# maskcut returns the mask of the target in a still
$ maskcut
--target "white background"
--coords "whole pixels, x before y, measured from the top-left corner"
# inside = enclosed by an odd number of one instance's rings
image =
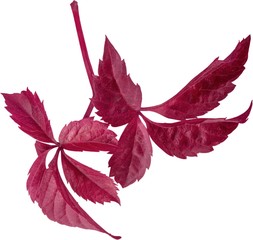
[[[253,149],[253,114],[247,123],[238,127],[225,142],[216,147],[213,152],[185,160],[169,157],[153,144],[153,156],[151,166],[142,180],[125,189],[120,189],[121,207],[115,203],[101,205],[79,200],[84,209],[103,227],[112,234],[121,235],[124,240],[147,239],[196,240],[253,239]],[[104,39],[106,34],[126,61],[128,70],[134,82],[140,84],[143,94],[143,107],[161,103],[171,97],[218,56],[223,59],[231,52],[239,41],[253,33],[253,14],[250,0],[230,1],[221,0],[206,1],[126,0],[79,0],[79,9],[92,64],[96,73],[98,61],[102,56]],[[44,103],[56,137],[64,125],[73,120],[81,119],[91,96],[91,92],[84,68],[69,1],[65,0],[46,0],[42,1],[22,0],[0,1],[0,91],[8,93],[19,92],[29,87],[30,91],[37,91]],[[20,131],[15,123],[9,118],[9,114],[4,108],[4,99],[0,97],[0,218],[0,239],[37,239],[107,240],[111,238],[99,232],[67,227],[50,221],[30,199],[26,190],[27,173],[36,157],[33,139]],[[253,48],[250,48],[246,69],[236,82],[237,87],[222,103],[220,107],[207,114],[208,117],[234,117],[245,111],[253,97],[252,87],[253,75]],[[71,156],[105,173],[110,172],[106,165],[110,155],[102,153],[71,153]]]

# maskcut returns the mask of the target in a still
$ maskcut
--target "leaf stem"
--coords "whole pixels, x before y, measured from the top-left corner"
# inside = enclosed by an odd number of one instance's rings
[[[93,88],[93,78],[94,74],[93,70],[88,53],[82,28],[80,19],[78,5],[77,1],[74,0],[70,5],[71,5],[71,7],[73,15],[77,33],[81,50],[82,55],[84,63],[88,77],[92,90],[92,93],[94,93]],[[84,116],[84,118],[87,117],[89,117],[92,111],[94,106],[91,100],[90,103],[88,107]]]
[[[88,107],[85,113],[83,118],[85,118],[89,117],[94,107],[94,105],[92,101],[91,99]]]

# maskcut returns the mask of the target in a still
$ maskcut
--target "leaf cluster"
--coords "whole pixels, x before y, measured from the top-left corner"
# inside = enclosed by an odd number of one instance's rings
[[[67,181],[76,194],[86,200],[101,203],[114,201],[120,204],[120,200],[117,193],[117,182],[124,188],[141,179],[151,164],[152,150],[152,142],[169,155],[184,159],[190,156],[195,156],[199,153],[206,153],[212,151],[214,147],[222,142],[236,129],[238,125],[246,122],[250,113],[252,105],[242,114],[233,118],[205,118],[201,116],[219,106],[219,102],[235,89],[234,82],[242,73],[245,69],[244,65],[247,61],[250,42],[250,36],[240,41],[228,57],[223,60],[217,58],[205,69],[195,77],[180,91],[173,97],[158,105],[142,108],[142,94],[141,87],[133,82],[127,71],[126,64],[107,37],[104,46],[104,54],[98,65],[98,74],[94,74],[89,58],[80,21],[77,2],[75,0],[71,5],[83,58],[93,95],[85,113],[82,119],[71,122],[63,127],[56,141],[43,103],[36,92],[32,93],[28,88],[20,93],[2,94],[5,99],[6,109],[22,131],[35,139],[35,148],[37,152],[37,157],[30,169],[27,184],[27,189],[32,201],[37,203],[47,217],[52,220],[65,225],[100,231],[116,239],[120,238],[109,233],[99,225],[83,210],[64,184],[59,168],[59,161],[61,161],[64,175]],[[77,151],[108,152],[111,156],[109,160],[110,175],[108,176],[79,162],[68,155],[66,151]],[[177,120],[172,123],[167,122],[163,123],[153,121],[144,114],[148,111],[155,112],[167,118]],[[125,126],[119,139],[114,132],[108,129],[109,125],[113,128]],[[47,154],[53,149],[57,150],[47,167],[46,163]],[[94,120],[90,115],[93,108],[97,110],[96,114],[101,117],[101,121]]]

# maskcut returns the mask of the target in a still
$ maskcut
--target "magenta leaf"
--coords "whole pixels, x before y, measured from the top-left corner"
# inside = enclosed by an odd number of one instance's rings
[[[37,158],[33,164],[29,171],[29,176],[27,182],[27,189],[31,198],[33,202],[38,198],[36,197],[40,194],[39,191],[40,190],[39,188],[44,174],[46,170],[46,166],[45,164],[47,155],[49,151],[50,150],[46,150],[39,154]]]
[[[152,150],[151,142],[147,130],[139,118],[140,117],[136,117],[127,125],[122,134],[119,141],[119,145],[117,150],[112,156],[109,161],[109,165],[111,168],[110,172],[110,176],[114,176],[116,181],[122,185],[122,187],[126,187],[136,181],[142,178],[147,168],[149,168],[151,160]]]
[[[132,81],[130,77],[127,73],[126,66],[124,60],[121,60],[120,56],[108,39],[107,37],[105,41],[103,60],[99,64],[99,76],[94,76],[93,87],[94,85],[94,95],[92,99],[93,104],[98,110],[97,114],[102,117],[103,120],[107,122],[113,126],[120,126],[125,124],[129,122],[137,115],[139,111],[141,106],[142,96],[141,90],[139,85],[135,85]]]
[[[62,160],[62,164],[65,176],[67,180],[70,184],[72,188],[78,195],[87,200],[89,200],[95,203],[96,202],[102,203],[107,202],[114,201],[120,204],[120,200],[117,195],[117,188],[115,184],[112,179],[101,173],[78,162],[70,157],[69,157],[63,150],[61,154]]]
[[[108,129],[108,124],[97,121],[90,117],[91,118],[85,118],[79,121],[75,121],[71,122],[63,128],[61,132],[59,137],[59,141],[61,145],[64,149],[75,151],[114,151],[117,146],[117,141],[115,133]]]
[[[250,41],[250,36],[238,43],[233,52],[223,60],[216,59],[203,71],[195,77],[180,91],[172,98],[159,105],[145,108],[141,107],[142,93],[139,85],[133,83],[127,71],[125,62],[107,38],[105,40],[103,59],[99,61],[98,76],[94,75],[83,34],[79,15],[77,2],[73,1],[71,5],[85,67],[92,89],[93,95],[82,120],[78,121],[73,121],[64,126],[59,136],[59,143],[55,139],[43,104],[35,91],[34,95],[28,88],[20,93],[9,94],[3,93],[6,104],[6,108],[10,113],[12,118],[19,126],[21,130],[36,139],[35,148],[38,156],[30,168],[26,186],[32,201],[37,203],[47,217],[53,221],[70,226],[99,231],[119,240],[121,237],[110,234],[99,225],[83,210],[64,184],[58,168],[58,158],[61,153],[63,175],[76,194],[86,200],[101,203],[114,201],[120,204],[117,186],[111,178],[79,162],[67,155],[64,149],[74,151],[107,151],[113,154],[109,160],[110,174],[122,187],[126,187],[142,178],[146,171],[150,167],[152,152],[151,138],[163,151],[172,156],[182,158],[212,151],[214,147],[222,142],[242,123],[246,122],[252,107],[252,102],[247,111],[237,117],[229,119],[223,118],[197,118],[218,106],[220,101],[224,99],[235,87],[234,82],[242,73],[247,60]],[[181,120],[174,123],[155,123],[143,115],[142,111],[153,111],[166,117]],[[127,124],[118,142],[115,133],[108,129],[110,123],[114,127]],[[95,121],[90,115],[94,107],[98,109],[97,113],[106,123]],[[58,148],[48,167],[46,162],[48,153],[52,148]],[[145,121],[146,127],[140,118]]]
[[[220,60],[217,58],[203,71],[195,77],[180,91],[173,97],[165,102],[159,105],[151,107],[142,108],[142,110],[147,110],[156,112],[168,118],[181,120],[189,118],[194,118],[200,115],[202,115],[218,106],[220,101],[224,99],[236,86],[232,82],[239,77],[243,71],[245,62],[247,61],[250,42],[250,35],[247,38],[238,43],[238,44],[232,53],[224,60]]]
[[[47,144],[37,141],[35,143],[35,148],[38,155],[42,154],[44,152],[52,149],[58,146],[54,145],[51,145]]]
[[[36,201],[41,208],[43,212],[48,218],[61,224],[88,229],[96,230],[107,234],[116,239],[121,237],[114,236],[107,232],[90,217],[78,204],[68,191],[61,178],[58,169],[57,162],[59,151],[63,152],[63,148],[76,151],[112,151],[116,149],[117,145],[116,134],[108,129],[108,124],[98,122],[93,120],[93,118],[86,118],[80,121],[75,121],[64,127],[59,137],[60,141],[59,143],[54,139],[51,127],[44,108],[43,104],[36,93],[32,94],[28,89],[20,93],[8,94],[3,94],[6,102],[6,108],[12,115],[12,119],[19,124],[21,129],[28,134],[36,139],[35,148],[38,156],[30,169],[27,184],[27,189],[33,202]],[[101,203],[105,202],[114,201],[120,203],[117,193],[117,189],[113,181],[108,177],[100,173],[77,162],[66,155],[65,154],[62,161],[67,179],[75,191],[81,196],[94,202],[97,201]],[[46,160],[48,152],[58,146],[57,152],[47,168],[46,165]],[[80,181],[86,181],[81,183]]]
[[[46,170],[45,164],[45,160],[47,152],[42,153],[37,159],[30,170],[30,174],[27,183],[27,188],[31,197],[33,201],[36,201],[44,213],[48,218],[61,224],[68,225],[68,226],[77,227],[99,231],[107,234],[112,237],[116,239],[120,239],[120,237],[112,235],[106,231],[99,225],[80,207],[75,199],[71,195],[65,186],[62,180],[58,170],[57,164],[57,160],[59,153],[60,149],[58,149],[53,159],[50,163],[48,168]]]
[[[213,146],[217,145],[224,141],[231,132],[235,130],[240,123],[245,123],[247,119],[252,107],[252,102],[247,111],[241,115],[237,117],[230,119],[213,119],[201,118],[197,119],[185,120],[180,122],[172,123],[156,123],[146,118],[144,118],[147,125],[147,129],[152,139],[163,151],[172,156],[175,156],[179,158],[185,158],[188,156],[195,156],[199,153],[204,153],[209,152],[213,150]]]
[[[50,121],[49,121],[43,104],[40,100],[36,92],[34,94],[28,89],[20,93],[8,94],[1,94],[4,96],[6,104],[6,109],[12,114],[11,117],[17,124],[19,124],[20,129],[32,137],[38,140],[51,143],[55,143],[56,142],[53,136],[53,133],[51,128]]]

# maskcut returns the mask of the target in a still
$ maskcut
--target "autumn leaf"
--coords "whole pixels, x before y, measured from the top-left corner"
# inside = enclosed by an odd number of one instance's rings
[[[95,202],[101,203],[113,201],[120,203],[119,197],[117,195],[117,188],[114,182],[104,174],[97,171],[82,164],[68,156],[63,150],[61,153],[62,163],[64,174],[67,180],[70,184],[73,190],[80,196],[85,199],[97,203]]]
[[[57,147],[57,145],[52,145],[46,144],[42,142],[36,141],[35,144],[35,148],[38,155],[39,155],[45,152],[46,151],[50,150]]]
[[[110,172],[110,176],[113,176],[118,183],[125,187],[142,178],[147,168],[149,168],[151,162],[152,148],[150,138],[148,134],[147,130],[144,125],[138,117],[136,117],[127,125],[122,134],[120,138],[118,148],[112,156],[109,161]]]
[[[75,121],[71,122],[63,128],[59,136],[59,141],[61,145],[64,149],[75,151],[114,151],[117,146],[116,134],[110,130],[108,130],[108,124],[97,121],[90,117],[91,118],[85,118],[79,121]]]
[[[43,212],[48,218],[61,224],[68,225],[68,226],[94,230],[102,232],[107,234],[112,237],[116,239],[121,239],[117,236],[114,236],[106,231],[99,225],[81,208],[77,202],[71,195],[65,186],[61,178],[60,174],[58,170],[57,163],[58,156],[60,149],[58,149],[54,157],[50,163],[48,168],[45,167],[45,158],[48,152],[45,152],[37,158],[32,167],[30,173],[27,183],[27,188],[32,200],[37,202]]]
[[[195,156],[199,153],[204,153],[212,151],[214,146],[224,141],[231,132],[235,130],[239,123],[244,123],[250,112],[251,107],[243,114],[244,118],[224,119],[219,118],[207,119],[197,119],[198,115],[202,115],[218,106],[220,101],[224,99],[236,86],[232,82],[239,77],[243,71],[245,62],[247,61],[250,42],[250,36],[238,43],[236,47],[228,57],[223,60],[216,59],[203,71],[194,78],[177,94],[166,102],[156,106],[141,108],[141,90],[134,84],[130,78],[126,78],[126,71],[125,64],[116,50],[106,37],[103,59],[99,64],[99,76],[94,78],[95,94],[93,98],[94,105],[98,110],[98,114],[105,121],[114,126],[127,125],[119,141],[119,147],[109,160],[110,174],[123,187],[128,186],[137,180],[141,179],[145,173],[145,169],[149,167],[152,150],[149,141],[149,135],[158,146],[169,155],[184,159],[188,156]],[[161,123],[153,122],[142,114],[146,111],[152,111],[160,114],[166,117],[181,120],[172,124],[168,123]],[[138,116],[142,117],[146,124],[147,130],[139,120]],[[141,151],[141,155],[137,155],[137,146]],[[136,141],[142,134],[141,141]],[[146,143],[146,147],[142,146]]]
[[[141,111],[153,111],[162,115],[168,118],[183,120],[189,118],[193,118],[202,115],[218,106],[220,101],[224,99],[230,92],[234,90],[235,86],[233,83],[241,74],[245,69],[244,65],[247,60],[251,36],[248,36],[247,38],[238,43],[238,44],[232,53],[228,57],[223,60],[215,59],[208,67],[195,77],[180,91],[172,98],[159,105],[150,107],[142,108]]]
[[[214,146],[218,145],[226,139],[229,134],[237,128],[238,124],[245,123],[247,119],[252,107],[252,102],[247,111],[239,116],[231,119],[215,119],[201,118],[186,120],[174,123],[159,123],[153,122],[147,118],[144,118],[147,125],[147,129],[152,139],[163,151],[172,156],[175,156],[179,158],[185,158],[188,156],[195,156],[199,153],[206,153],[212,151]]]
[[[37,197],[39,194],[39,187],[42,180],[44,174],[46,170],[46,158],[49,151],[50,150],[46,150],[37,157],[29,171],[29,176],[27,182],[27,189],[31,198],[33,202],[36,201]]]
[[[45,215],[53,221],[69,226],[95,230],[108,235],[116,239],[121,239],[107,232],[86,213],[70,193],[64,182],[64,178],[76,194],[86,200],[101,203],[114,201],[120,204],[120,200],[117,194],[118,189],[111,177],[123,187],[126,187],[141,179],[151,164],[152,149],[151,140],[166,153],[171,156],[182,158],[212,151],[213,147],[224,141],[239,125],[246,122],[252,107],[252,102],[245,112],[235,118],[197,118],[217,107],[220,103],[235,87],[234,82],[242,73],[247,60],[251,37],[249,36],[238,43],[236,47],[228,57],[223,60],[216,59],[205,69],[195,77],[180,91],[173,97],[161,104],[149,107],[141,107],[142,99],[142,94],[140,86],[134,83],[127,71],[126,64],[107,37],[105,41],[103,58],[99,61],[98,74],[94,74],[90,61],[80,21],[77,2],[73,1],[71,5],[84,63],[93,95],[82,120],[71,122],[63,127],[59,136],[59,141],[55,140],[52,129],[43,104],[36,92],[32,93],[28,88],[20,93],[2,94],[5,99],[7,111],[11,114],[11,118],[18,124],[21,130],[36,140],[35,145],[37,157],[30,169],[26,186],[32,201],[37,202]],[[112,155],[109,161],[110,177],[77,161],[69,156],[64,150],[77,151],[105,151]],[[144,111],[151,111],[179,121],[171,123],[160,123],[153,121],[144,115]],[[118,141],[114,132],[108,126],[116,127],[126,125]],[[105,123],[95,120],[90,115],[95,106],[97,113]],[[56,152],[52,160],[48,162],[48,153],[56,147]],[[61,175],[59,169],[59,157],[60,155],[63,170]]]
[[[35,148],[38,156],[30,169],[27,184],[27,189],[33,202],[36,201],[46,216],[50,219],[64,225],[99,231],[119,240],[120,237],[114,236],[106,231],[99,225],[79,206],[77,202],[70,194],[60,176],[57,163],[59,152],[61,151],[63,171],[67,180],[75,192],[80,196],[86,200],[101,203],[113,201],[120,203],[117,193],[117,188],[112,179],[101,173],[82,164],[68,156],[64,151],[64,149],[75,151],[114,151],[117,146],[116,134],[108,129],[108,124],[102,123],[91,118],[86,118],[79,121],[74,121],[63,127],[59,137],[59,143],[54,139],[52,130],[44,107],[37,94],[28,89],[20,93],[8,94],[3,94],[6,104],[6,108],[11,114],[12,119],[19,124],[21,130],[36,139]],[[46,162],[47,155],[53,148],[57,148],[56,153],[54,157],[47,167]]]
[[[20,93],[8,94],[1,94],[5,97],[6,109],[12,114],[11,118],[19,125],[20,129],[32,137],[40,141],[51,143],[55,143],[56,142],[54,138],[50,123],[46,114],[44,107],[43,102],[41,102],[36,92],[33,94],[27,87],[27,90]]]
[[[94,76],[93,87],[94,85],[94,95],[92,99],[93,104],[98,110],[97,114],[102,117],[103,120],[107,122],[113,126],[120,126],[125,124],[131,121],[131,119],[138,115],[141,106],[142,96],[141,90],[139,85],[135,85],[132,81],[130,77],[127,73],[125,62],[120,56],[116,50],[107,38],[106,38],[105,42],[103,60],[99,62],[99,66],[98,70],[99,76]]]

